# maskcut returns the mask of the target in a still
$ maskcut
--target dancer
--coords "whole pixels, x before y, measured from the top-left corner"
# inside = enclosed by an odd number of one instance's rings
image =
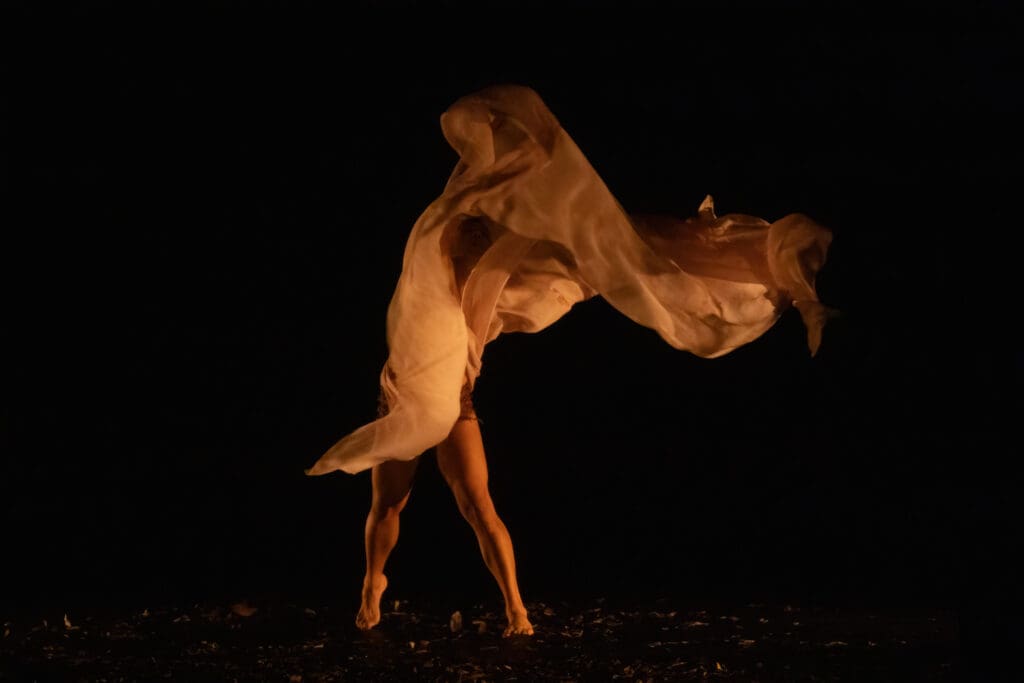
[[[517,586],[512,542],[488,494],[486,458],[471,396],[486,345],[504,332],[538,332],[555,322],[575,304],[598,294],[634,321],[655,330],[671,346],[708,358],[718,357],[763,335],[791,305],[803,318],[811,354],[817,352],[827,314],[815,291],[814,278],[825,262],[832,233],[802,214],[791,214],[773,222],[736,213],[717,217],[709,195],[694,217],[683,220],[660,216],[631,216],[626,213],[535,91],[523,86],[494,86],[456,101],[441,117],[441,130],[460,157],[441,196],[429,205],[414,225],[405,249],[402,272],[387,314],[388,358],[381,373],[381,409],[377,419],[339,440],[306,473],[311,475],[372,470],[373,499],[365,530],[367,564],[357,625],[368,630],[380,621],[379,601],[387,584],[383,569],[398,536],[399,516],[408,499],[420,454],[436,446],[439,468],[478,539],[485,563],[502,589],[508,621],[505,636],[534,632]]]

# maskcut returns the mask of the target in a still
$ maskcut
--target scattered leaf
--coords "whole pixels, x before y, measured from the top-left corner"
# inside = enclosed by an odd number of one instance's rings
[[[258,609],[247,601],[241,601],[231,606],[231,610],[235,615],[243,617],[249,617],[256,613]]]

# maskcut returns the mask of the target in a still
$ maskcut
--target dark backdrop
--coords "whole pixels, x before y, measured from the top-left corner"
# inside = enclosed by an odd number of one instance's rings
[[[492,6],[372,4],[328,12],[225,3],[199,14],[152,3],[65,12],[17,11],[8,118],[10,196],[29,211],[5,235],[7,375],[2,471],[4,601],[28,605],[283,595],[355,605],[362,565],[362,528],[369,499],[369,473],[308,479],[302,473],[335,440],[374,417],[378,371],[385,359],[384,318],[409,228],[440,190],[457,158],[441,136],[438,115],[457,98],[489,83],[515,82],[535,87],[628,211],[692,215],[707,192],[720,210],[775,218],[800,210],[833,229],[836,238],[818,285],[823,301],[840,310],[816,358],[808,356],[798,315],[790,311],[764,337],[722,358],[707,361],[673,349],[599,300],[587,301],[542,334],[505,336],[489,346],[477,394],[495,501],[515,540],[525,598],[576,594],[859,604],[953,606],[1001,597],[1012,582],[1008,554],[1016,545],[1014,388],[1021,363],[1014,324],[1019,304],[999,301],[1009,272],[997,265],[1012,245],[1016,158],[1007,133],[1021,106],[1010,58],[1018,34],[997,6],[881,16],[853,9],[823,13],[787,3],[760,10],[737,3],[669,12],[650,5],[525,4],[515,13]],[[389,573],[394,597],[434,593],[499,597],[430,455],[423,461]]]

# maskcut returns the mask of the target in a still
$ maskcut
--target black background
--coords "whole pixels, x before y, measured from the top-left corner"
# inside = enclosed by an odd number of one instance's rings
[[[1010,123],[1020,116],[1020,90],[1011,58],[1021,36],[999,4],[906,12],[710,3],[667,10],[649,2],[612,5],[366,4],[326,12],[297,5],[221,3],[199,12],[146,3],[14,12],[8,127],[10,198],[27,212],[5,223],[7,377],[0,510],[4,516],[3,602],[25,605],[237,598],[273,594],[357,604],[369,474],[304,478],[303,470],[337,439],[375,416],[378,372],[385,359],[384,317],[410,226],[442,188],[457,157],[442,138],[437,118],[456,98],[495,82],[535,87],[627,210],[688,216],[709,192],[720,210],[775,218],[800,210],[833,229],[836,238],[818,284],[822,300],[839,310],[816,358],[808,356],[798,315],[791,310],[764,337],[720,359],[704,360],[673,349],[599,300],[587,301],[541,335],[507,335],[489,346],[476,394],[497,508],[513,534],[523,595],[673,595],[683,599],[962,607],[1003,601],[1015,588],[1009,552],[1018,546],[1016,456],[1017,302],[1004,303],[1018,187]],[[428,593],[499,597],[430,454],[424,457],[389,570],[392,597]]]

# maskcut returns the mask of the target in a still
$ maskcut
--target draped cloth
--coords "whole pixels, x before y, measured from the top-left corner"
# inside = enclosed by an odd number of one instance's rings
[[[315,476],[338,470],[356,474],[386,460],[410,460],[445,439],[460,415],[460,392],[479,377],[484,346],[503,332],[538,332],[555,322],[576,303],[597,295],[632,320],[655,331],[671,346],[707,358],[719,357],[763,335],[790,305],[801,313],[811,354],[818,349],[827,312],[815,292],[815,276],[825,261],[832,233],[802,214],[790,214],[774,222],[735,213],[717,218],[710,195],[692,218],[628,215],[536,92],[523,86],[493,86],[457,100],[441,117],[441,129],[460,157],[441,195],[429,205],[415,223],[405,249],[401,275],[387,311],[386,334],[389,355],[379,378],[388,413],[352,432],[332,446],[306,473]]]

